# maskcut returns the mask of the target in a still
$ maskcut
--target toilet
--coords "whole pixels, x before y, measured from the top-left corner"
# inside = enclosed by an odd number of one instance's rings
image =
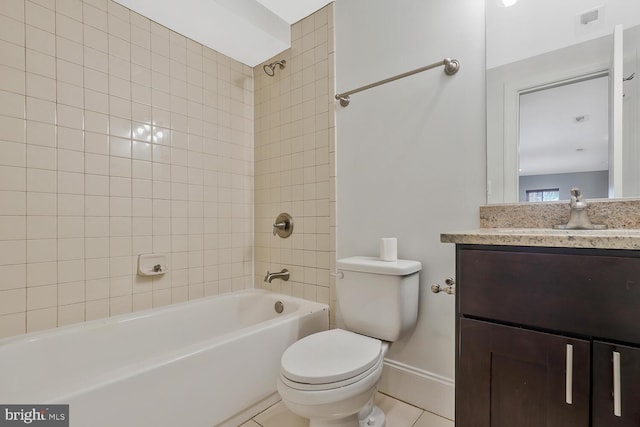
[[[337,260],[336,298],[344,327],[312,334],[292,344],[283,354],[277,388],[284,404],[294,413],[310,420],[310,427],[386,427],[385,414],[373,404],[374,393],[382,373],[384,357],[392,342],[398,339],[402,333],[416,324],[418,310],[419,274],[422,266],[419,261],[401,260],[390,262],[370,257],[352,257]]]

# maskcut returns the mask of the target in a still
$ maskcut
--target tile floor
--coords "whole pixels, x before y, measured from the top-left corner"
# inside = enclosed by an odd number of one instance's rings
[[[375,400],[376,404],[385,412],[387,420],[387,427],[454,427],[453,421],[441,417],[420,409],[381,393],[377,393]],[[290,412],[282,402],[278,402],[239,427],[308,427],[308,421]]]

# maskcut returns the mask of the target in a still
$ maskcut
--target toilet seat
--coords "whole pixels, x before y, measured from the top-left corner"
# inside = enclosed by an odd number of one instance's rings
[[[287,378],[282,373],[280,376],[281,381],[286,385],[292,389],[304,391],[324,391],[344,387],[366,379],[369,376],[378,371],[383,363],[383,357],[380,357],[379,361],[371,367],[358,375],[340,381],[328,383],[315,384],[303,383],[292,381]]]
[[[308,336],[291,345],[284,353],[281,360],[281,380],[289,387],[300,390],[325,390],[345,386],[361,380],[377,370],[383,362],[383,348],[380,340],[339,329],[333,329]]]

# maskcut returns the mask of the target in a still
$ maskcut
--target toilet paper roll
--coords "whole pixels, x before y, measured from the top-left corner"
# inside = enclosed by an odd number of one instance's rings
[[[379,256],[380,260],[385,261],[397,261],[397,238],[380,238],[380,252]]]

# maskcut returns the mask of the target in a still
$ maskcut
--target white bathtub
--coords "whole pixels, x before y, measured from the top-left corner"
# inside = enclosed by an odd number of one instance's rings
[[[0,340],[0,404],[70,404],[70,427],[193,427],[232,426],[277,400],[276,383],[281,355],[289,345],[303,336],[328,328],[328,306],[261,290],[247,290],[51,330]],[[284,302],[284,311],[278,315],[273,307],[277,300]]]

